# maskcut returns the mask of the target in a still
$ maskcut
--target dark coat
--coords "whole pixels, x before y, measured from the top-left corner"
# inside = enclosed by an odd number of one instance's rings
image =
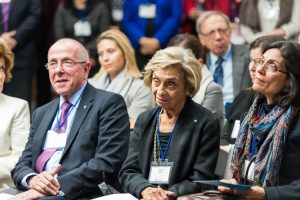
[[[173,162],[173,166],[170,179],[170,184],[163,187],[167,190],[175,192],[176,196],[193,193],[201,191],[201,186],[192,180],[202,180],[213,179],[219,151],[219,123],[216,117],[209,111],[200,105],[187,98],[185,106],[179,116],[173,137],[167,155],[168,162]],[[134,129],[131,135],[128,155],[120,172],[119,177],[120,182],[124,190],[139,198],[142,190],[147,187],[154,187],[148,181],[149,171],[151,162],[155,124],[155,118],[156,108],[147,111],[141,114],[138,118]]]

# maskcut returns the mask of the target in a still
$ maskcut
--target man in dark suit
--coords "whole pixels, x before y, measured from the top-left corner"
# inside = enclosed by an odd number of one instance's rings
[[[9,95],[27,100],[30,104],[31,98],[32,78],[33,70],[36,65],[36,48],[35,39],[37,32],[36,33],[41,13],[41,0],[12,0],[4,3],[0,3],[1,7],[0,15],[1,19],[0,33],[2,38],[6,41],[7,45],[12,49],[15,54],[15,62],[13,72],[13,77],[11,82],[6,86],[5,91]]]
[[[230,21],[227,16],[220,12],[216,11],[208,11],[199,17],[197,21],[196,28],[198,33],[198,37],[202,45],[206,47],[209,51],[207,58],[206,63],[210,71],[214,77],[215,82],[221,85],[223,91],[224,97],[224,104],[226,109],[226,104],[231,104],[234,98],[241,90],[251,86],[252,84],[250,77],[248,68],[249,58],[249,51],[247,45],[235,45],[230,43],[231,36]]]
[[[120,95],[96,89],[87,82],[88,74],[90,69],[89,56],[85,48],[78,42],[72,39],[61,39],[52,45],[48,53],[48,60],[47,67],[51,84],[54,89],[61,97],[37,109],[33,114],[30,136],[25,148],[12,174],[14,182],[18,188],[27,190],[16,197],[29,197],[35,199],[54,196],[55,199],[77,199],[81,197],[93,197],[102,195],[97,185],[104,180],[117,188],[117,174],[127,154],[129,134],[129,119],[125,103]]]

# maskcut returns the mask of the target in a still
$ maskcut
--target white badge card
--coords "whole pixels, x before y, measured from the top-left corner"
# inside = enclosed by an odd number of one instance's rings
[[[90,23],[87,21],[82,21],[80,20],[74,24],[74,35],[77,36],[91,36],[91,34],[92,32]]]
[[[235,120],[235,121],[232,131],[231,138],[236,139],[238,135],[240,127],[240,120]]]
[[[150,182],[148,183],[161,185],[165,184],[169,184],[170,178],[171,173],[173,164],[172,162],[161,162],[164,164],[157,164],[157,162],[152,162],[149,175],[148,181]]]
[[[141,4],[139,7],[139,17],[148,19],[152,19],[156,17],[156,5],[154,4]]]
[[[12,1],[10,0],[0,0],[0,3],[10,3]]]
[[[255,164],[256,163],[252,162],[248,172],[247,177],[246,176],[246,171],[248,167],[250,162],[249,160],[245,160],[243,170],[243,176],[249,180],[252,181],[254,180],[254,170]]]
[[[56,148],[56,149],[60,148],[64,148],[67,140],[67,134],[65,133],[58,133],[52,130],[48,130],[46,141],[44,147],[44,149],[52,148]]]

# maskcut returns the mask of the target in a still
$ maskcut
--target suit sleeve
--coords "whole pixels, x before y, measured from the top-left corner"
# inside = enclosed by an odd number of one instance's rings
[[[144,121],[143,118],[143,114],[138,117],[135,126],[130,138],[129,149],[127,157],[124,163],[119,175],[119,180],[125,192],[131,193],[132,194],[137,197],[140,197],[140,194],[143,189],[147,187],[153,187],[144,176],[140,167],[138,159],[139,154],[138,145],[139,140],[144,130],[143,125]]]
[[[168,188],[169,191],[174,191],[177,197],[183,195],[195,193],[201,191],[202,188],[200,184],[193,182],[195,180],[208,180],[213,179],[218,157],[220,141],[219,132],[220,134],[220,129],[218,120],[214,117],[213,120],[208,120],[203,129],[200,129],[202,137],[201,138],[198,150],[197,156],[195,159],[194,165],[190,176],[186,179],[181,182],[175,184]]]
[[[266,187],[265,192],[266,190],[266,193],[267,199],[272,200],[292,199],[300,199],[300,180],[297,180],[291,183],[292,184],[287,185],[272,187]]]
[[[19,46],[26,42],[28,38],[32,36],[33,32],[37,27],[39,23],[41,15],[41,1],[39,0],[30,0],[32,1],[27,1],[25,2],[29,2],[28,8],[29,10],[26,16],[22,16],[25,17],[25,18],[19,27],[17,27],[16,31],[16,35],[13,37],[17,40],[18,44],[17,45]]]
[[[88,133],[86,134],[96,134],[98,139],[94,155],[88,161],[81,164],[80,166],[62,174],[57,177],[62,189],[68,199],[76,198],[76,195],[81,195],[95,189],[99,183],[103,181],[102,175],[104,171],[105,175],[117,176],[118,173],[127,154],[128,149],[129,131],[129,120],[125,103],[120,95],[112,94],[114,95],[109,95],[104,99],[95,98],[94,102],[99,101],[102,105],[97,116],[87,116],[87,120],[92,117],[98,117],[98,132]]]

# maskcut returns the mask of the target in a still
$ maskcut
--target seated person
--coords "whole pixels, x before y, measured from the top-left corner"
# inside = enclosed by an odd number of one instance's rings
[[[154,199],[161,200],[177,198],[177,196],[201,191],[202,186],[192,181],[201,179],[202,180],[213,179],[219,150],[219,135],[220,127],[217,118],[208,110],[195,102],[191,99],[199,90],[201,79],[201,68],[200,64],[193,54],[193,53],[181,47],[169,47],[165,49],[157,51],[145,68],[145,75],[144,80],[146,85],[151,87],[153,97],[158,107],[154,108],[142,113],[138,118],[133,132],[130,137],[130,142],[128,155],[119,174],[119,180],[125,192],[129,192],[139,199],[147,200]],[[156,170],[159,168],[163,170]]]
[[[58,98],[43,106],[36,109],[33,114],[30,135],[24,151],[11,174],[17,188],[27,191],[17,195],[17,199],[25,198],[32,199],[39,199],[44,197],[56,199],[77,199],[81,197],[91,198],[103,195],[97,185],[105,180],[114,187],[118,187],[117,175],[127,154],[129,135],[129,121],[125,102],[120,95],[96,89],[87,83],[88,75],[91,66],[87,50],[78,42],[72,39],[65,38],[58,41],[51,46],[48,53],[48,62],[46,66],[49,72],[50,81],[54,90],[59,94]]]
[[[153,102],[150,89],[146,87],[141,79],[142,75],[139,70],[135,61],[134,50],[125,34],[117,30],[108,30],[100,35],[97,42],[99,62],[102,66],[99,72],[92,78],[89,81],[94,87],[105,90],[117,93],[123,96],[127,107],[130,118],[130,125],[133,129],[135,121],[140,113],[150,108],[154,107],[154,102]]]
[[[238,137],[236,141],[231,164],[231,169],[233,173],[233,179],[225,181],[232,183],[243,183],[242,179],[246,178],[251,181],[253,185],[250,190],[240,191],[231,189],[224,187],[219,187],[219,190],[240,196],[246,199],[255,199],[259,200],[268,199],[272,200],[293,199],[300,199],[300,162],[299,158],[300,150],[300,113],[299,109],[300,103],[300,45],[296,43],[285,41],[279,41],[269,45],[262,51],[263,55],[260,61],[255,64],[255,78],[253,82],[253,90],[259,94],[255,99],[253,103],[241,122],[241,126]],[[249,165],[250,162],[250,170],[245,178],[245,170]]]
[[[230,143],[234,144],[235,140],[231,138],[232,132],[237,119],[239,121],[243,113],[248,111],[252,104],[256,96],[255,92],[253,91],[252,87],[250,87],[241,91],[235,98],[231,107],[228,112],[226,122],[221,132],[221,144],[226,144]],[[252,82],[253,83],[255,79],[255,65],[261,60],[262,56],[262,50],[268,45],[274,42],[279,41],[283,41],[285,40],[282,36],[271,35],[265,36],[260,37],[253,41],[250,45],[250,56],[249,71]]]
[[[1,38],[0,40],[0,112],[0,123],[1,121],[0,131],[0,190],[6,188],[14,186],[13,182],[11,178],[10,172],[13,168],[17,162],[24,148],[29,134],[30,122],[30,116],[28,103],[24,100],[8,96],[2,93],[4,84],[4,82],[9,82],[12,76],[11,71],[13,67],[14,59],[14,55]]]
[[[202,66],[201,71],[202,78],[201,79],[200,88],[193,98],[193,100],[209,110],[216,115],[220,122],[221,127],[223,126],[224,114],[223,99],[223,95],[222,88],[217,84],[213,80],[212,76],[204,63],[206,56],[204,52],[204,49],[201,44],[196,37],[190,34],[177,34],[170,41],[168,46],[180,46],[187,49],[191,50]]]

